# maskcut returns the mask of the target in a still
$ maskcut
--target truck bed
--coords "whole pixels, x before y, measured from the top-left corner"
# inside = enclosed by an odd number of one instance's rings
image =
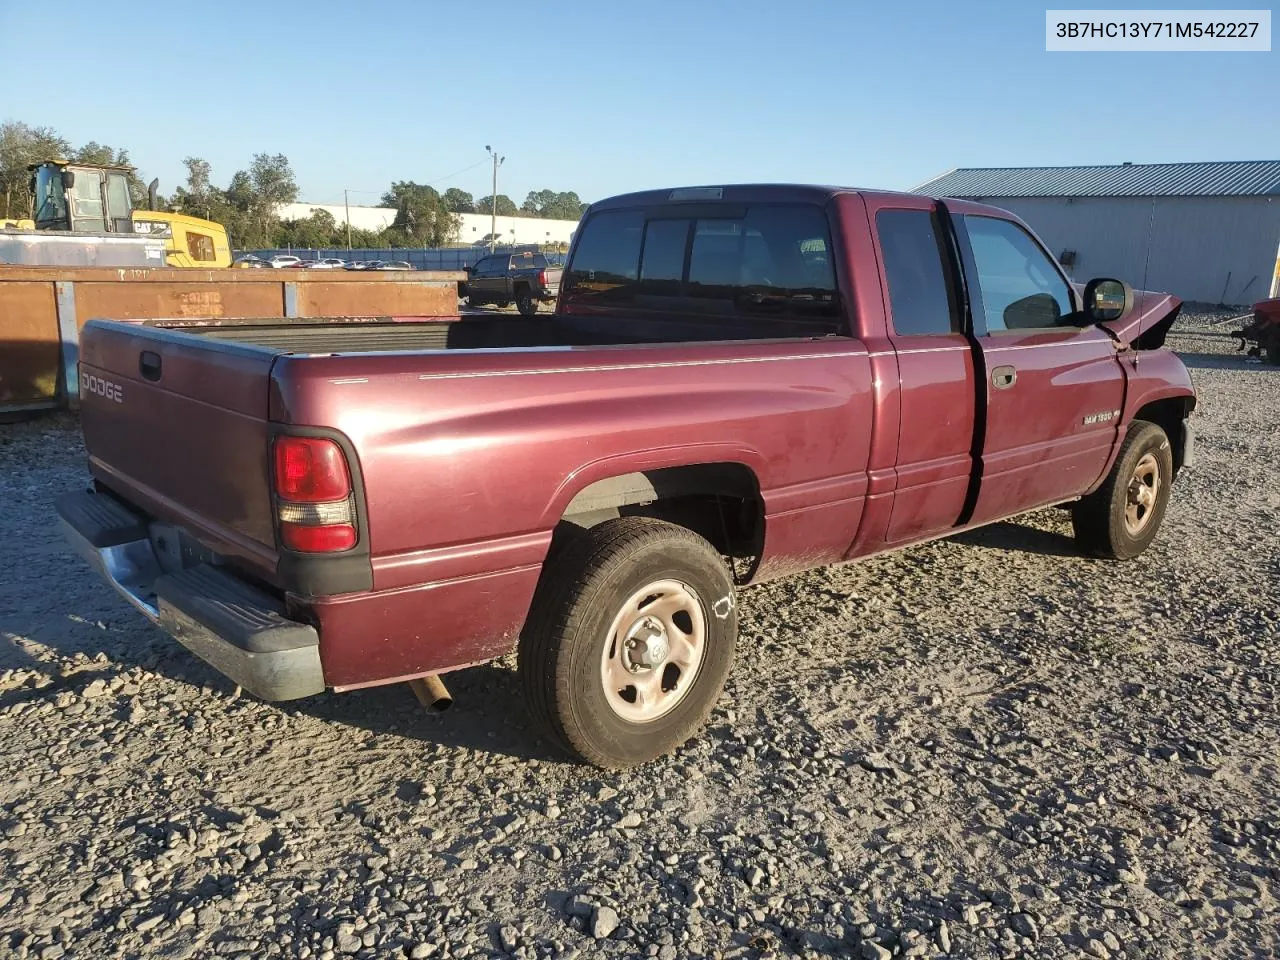
[[[419,321],[370,322],[345,318],[316,319],[300,322],[269,318],[216,323],[152,321],[153,326],[172,327],[213,339],[254,345],[282,353],[330,354],[550,347],[817,338],[833,333],[830,324],[798,322],[793,320],[702,318],[631,318],[549,315],[544,318],[504,317],[424,318]]]

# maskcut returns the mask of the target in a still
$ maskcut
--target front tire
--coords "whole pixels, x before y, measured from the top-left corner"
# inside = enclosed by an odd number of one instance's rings
[[[1131,426],[1110,473],[1100,488],[1075,504],[1072,512],[1073,528],[1077,541],[1085,552],[1108,559],[1131,559],[1143,553],[1154,539],[1162,523],[1170,495],[1173,473],[1172,451],[1168,437],[1159,425],[1136,419]]]
[[[575,537],[548,559],[519,648],[518,669],[531,711],[564,751],[596,766],[621,770],[672,752],[701,728],[721,692],[732,663],[737,633],[737,616],[733,585],[725,564],[710,543],[685,528],[649,518],[625,518],[605,522]]]

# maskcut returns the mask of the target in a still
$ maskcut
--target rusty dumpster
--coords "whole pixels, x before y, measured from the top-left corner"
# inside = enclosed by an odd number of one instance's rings
[[[91,318],[126,320],[345,317],[449,317],[458,315],[457,284],[466,274],[451,271],[361,272],[305,270],[273,270],[0,266],[0,415],[78,404],[78,333]]]

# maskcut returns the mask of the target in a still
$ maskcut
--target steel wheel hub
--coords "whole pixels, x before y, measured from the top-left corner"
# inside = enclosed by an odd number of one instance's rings
[[[607,702],[617,715],[630,722],[641,723],[655,720],[669,712],[682,700],[695,681],[705,650],[707,622],[702,603],[693,588],[678,580],[661,580],[648,584],[632,594],[622,606],[609,629],[601,656],[600,675]]]
[[[1125,510],[1125,526],[1128,533],[1135,536],[1141,533],[1151,520],[1158,497],[1160,480],[1158,465],[1154,454],[1148,453],[1141,458],[1136,465],[1128,486]]]

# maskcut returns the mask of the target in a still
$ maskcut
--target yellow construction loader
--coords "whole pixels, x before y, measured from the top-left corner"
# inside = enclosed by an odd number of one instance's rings
[[[0,220],[0,229],[58,231],[82,235],[90,243],[94,237],[107,238],[134,235],[163,242],[166,265],[173,267],[204,268],[223,268],[231,265],[231,250],[226,228],[217,223],[181,214],[155,210],[157,181],[152,181],[149,191],[149,210],[134,210],[127,180],[132,168],[71,163],[61,159],[51,159],[30,166],[33,201],[32,217],[20,220]]]

